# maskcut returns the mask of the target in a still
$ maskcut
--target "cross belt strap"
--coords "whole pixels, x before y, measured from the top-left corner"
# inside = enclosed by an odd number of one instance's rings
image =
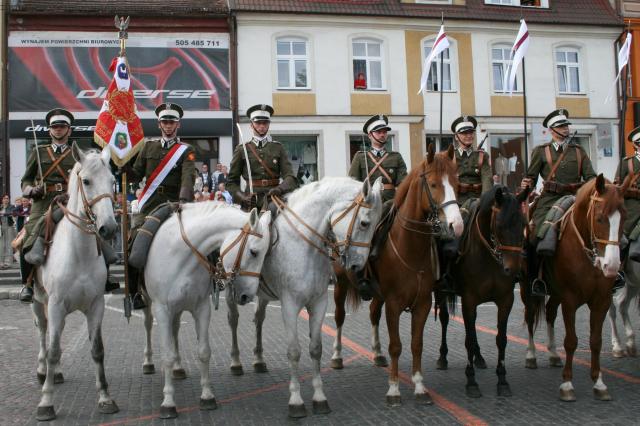
[[[47,152],[49,156],[53,162],[49,168],[43,173],[42,178],[43,182],[46,177],[47,177],[56,170],[65,181],[68,185],[68,175],[64,171],[59,165],[70,153],[72,149],[68,149],[62,154],[57,158],[55,157],[51,147],[47,147]]]
[[[631,198],[640,199],[640,190],[634,188],[635,183],[640,176],[640,173],[635,174],[633,162],[633,157],[628,159],[628,174],[634,174],[634,175],[627,189],[624,194],[624,198]]]
[[[387,172],[382,166],[382,164],[389,154],[387,153],[377,162],[375,157],[370,150],[367,154],[374,164],[374,166],[369,172],[366,179],[370,179],[374,172],[379,168],[381,173],[390,183],[394,183],[390,176]],[[367,161],[366,157],[364,161]]]
[[[547,181],[553,181],[557,170],[565,156],[567,152],[565,149],[554,164],[552,160],[550,147],[548,144],[545,148],[545,154],[547,163],[551,166],[550,174],[544,179]]]
[[[252,153],[255,157],[256,159],[268,174],[275,180],[275,179],[279,179],[279,177],[276,173],[271,170],[259,155],[255,148],[254,144],[251,142],[249,142],[244,145],[247,145]]]

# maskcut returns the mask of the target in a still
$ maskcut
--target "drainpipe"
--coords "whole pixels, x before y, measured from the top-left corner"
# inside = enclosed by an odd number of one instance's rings
[[[1,54],[2,78],[2,98],[0,101],[2,104],[2,115],[0,119],[2,126],[0,133],[2,144],[1,153],[0,153],[2,168],[2,194],[8,194],[10,186],[10,148],[8,102],[8,74],[9,68],[7,60],[8,58],[8,16],[9,0],[2,0],[2,19],[3,21]]]
[[[231,89],[230,99],[233,123],[232,124],[232,142],[233,150],[239,144],[239,136],[235,124],[239,122],[238,119],[238,65],[237,42],[237,20],[234,12],[230,10],[230,15],[228,19],[228,26],[230,30],[230,73]]]

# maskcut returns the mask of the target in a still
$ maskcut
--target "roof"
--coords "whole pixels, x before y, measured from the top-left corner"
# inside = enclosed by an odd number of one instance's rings
[[[44,0],[11,0],[11,13],[70,15],[104,15],[161,16],[200,16],[228,14],[227,0],[173,0],[169,2],[165,0],[64,0],[60,1]]]
[[[466,0],[466,5],[436,5],[413,3],[403,3],[399,0],[230,0],[231,11],[252,12],[347,15],[356,15],[419,18],[441,18],[443,12],[446,19],[465,19],[494,21],[517,22],[521,16],[529,23],[590,25],[607,26],[622,26],[623,22],[607,0],[549,0],[550,8],[517,7],[485,4],[485,0]]]

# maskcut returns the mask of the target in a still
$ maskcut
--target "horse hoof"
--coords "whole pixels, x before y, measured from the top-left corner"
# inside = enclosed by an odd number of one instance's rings
[[[433,401],[429,393],[428,392],[424,392],[424,393],[415,394],[415,401],[417,405],[432,405]]]
[[[43,385],[46,379],[46,374],[38,373],[37,374],[37,378],[40,385]]]
[[[387,395],[386,398],[386,402],[389,407],[397,407],[402,405],[401,396],[399,395]]]
[[[474,398],[478,398],[482,397],[482,394],[477,384],[473,385],[467,385],[466,388],[466,393],[467,397]]]
[[[325,401],[313,401],[313,414],[318,415],[322,415],[329,414],[331,411],[327,400],[323,400]]]
[[[175,380],[183,380],[187,378],[186,371],[182,368],[178,368],[180,369],[176,369],[172,370],[172,378]]]
[[[436,368],[439,370],[447,370],[448,368],[448,362],[444,357],[443,359],[442,357],[437,360]]]
[[[255,373],[267,373],[268,371],[267,367],[265,362],[261,362],[253,364],[253,368]]]
[[[525,368],[532,369],[537,369],[537,362],[536,358],[527,358],[525,362]]]
[[[98,409],[100,413],[105,414],[113,414],[119,412],[119,408],[116,403],[115,401],[111,400],[112,401],[99,402],[98,405]]]
[[[504,384],[499,383],[497,386],[497,395],[500,397],[511,397],[512,393],[510,387],[508,383],[502,383]]]
[[[36,419],[39,421],[47,421],[54,420],[56,417],[55,411],[53,406],[48,406],[40,407],[41,406],[37,407]]]
[[[291,418],[303,418],[307,416],[307,414],[306,409],[304,404],[297,405],[293,405],[289,404],[288,409],[288,416]]]
[[[593,394],[595,399],[601,401],[610,401],[613,399],[612,398],[607,389],[599,390],[601,389],[593,389]]]
[[[202,399],[201,397],[199,405],[200,410],[213,410],[217,409],[217,403],[215,397],[214,398],[208,399]]]
[[[378,367],[386,367],[388,366],[388,362],[385,356],[381,355],[379,355],[374,358],[374,365]]]
[[[563,367],[563,363],[560,357],[550,357],[549,359],[549,363],[550,367],[556,367],[560,368]]]
[[[232,375],[237,376],[242,376],[244,373],[242,365],[234,365],[230,367]]]
[[[476,357],[474,361],[474,366],[479,369],[487,369],[487,365],[485,360],[481,357]]]
[[[147,365],[143,365],[143,374],[147,375],[150,374],[154,374],[155,372],[155,368],[154,364],[145,364]]]
[[[60,384],[64,383],[64,378],[63,373],[59,372],[54,374],[54,384]]]
[[[330,363],[331,368],[336,369],[342,369],[344,368],[343,363],[343,359],[341,358],[334,358],[336,359],[331,359],[331,365]]]
[[[564,401],[565,402],[574,402],[576,401],[576,397],[574,389],[566,390],[561,389],[560,392],[560,400]]]
[[[160,409],[159,419],[167,419],[176,418],[178,415],[176,407],[174,406],[169,407],[161,406]]]

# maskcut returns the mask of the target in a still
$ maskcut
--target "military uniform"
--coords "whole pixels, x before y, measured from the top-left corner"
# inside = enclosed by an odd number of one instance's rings
[[[490,190],[492,186],[492,176],[491,167],[488,160],[488,154],[481,150],[468,150],[455,149],[455,161],[457,165],[459,182],[457,199],[459,206],[463,205],[466,201],[472,198],[479,198],[481,194]]]
[[[276,192],[281,195],[297,188],[298,182],[283,145],[267,135],[261,138],[255,137],[243,145],[239,144],[234,151],[227,180],[226,188],[232,196],[235,203],[241,204],[246,211],[254,205],[260,209],[263,207],[267,194]],[[272,107],[263,104],[253,106],[247,110],[248,117],[253,121],[269,121],[274,111]],[[246,164],[245,147],[251,170],[252,183],[254,194],[250,194],[249,177]],[[243,192],[240,186],[241,176],[247,183]]]
[[[360,181],[364,181],[368,178],[372,184],[378,177],[382,177],[383,187],[382,198],[384,202],[394,199],[396,189],[407,176],[407,167],[400,153],[391,151],[377,150],[372,149],[368,151],[359,151],[354,155],[349,172],[349,176]]]
[[[640,219],[640,179],[636,178],[632,186],[625,191],[624,198],[624,203],[627,214],[624,223],[624,234],[628,237],[633,229],[638,223]],[[636,175],[640,173],[640,154],[637,153],[631,156],[625,157],[619,164],[616,174],[615,183],[621,185],[632,170]]]

